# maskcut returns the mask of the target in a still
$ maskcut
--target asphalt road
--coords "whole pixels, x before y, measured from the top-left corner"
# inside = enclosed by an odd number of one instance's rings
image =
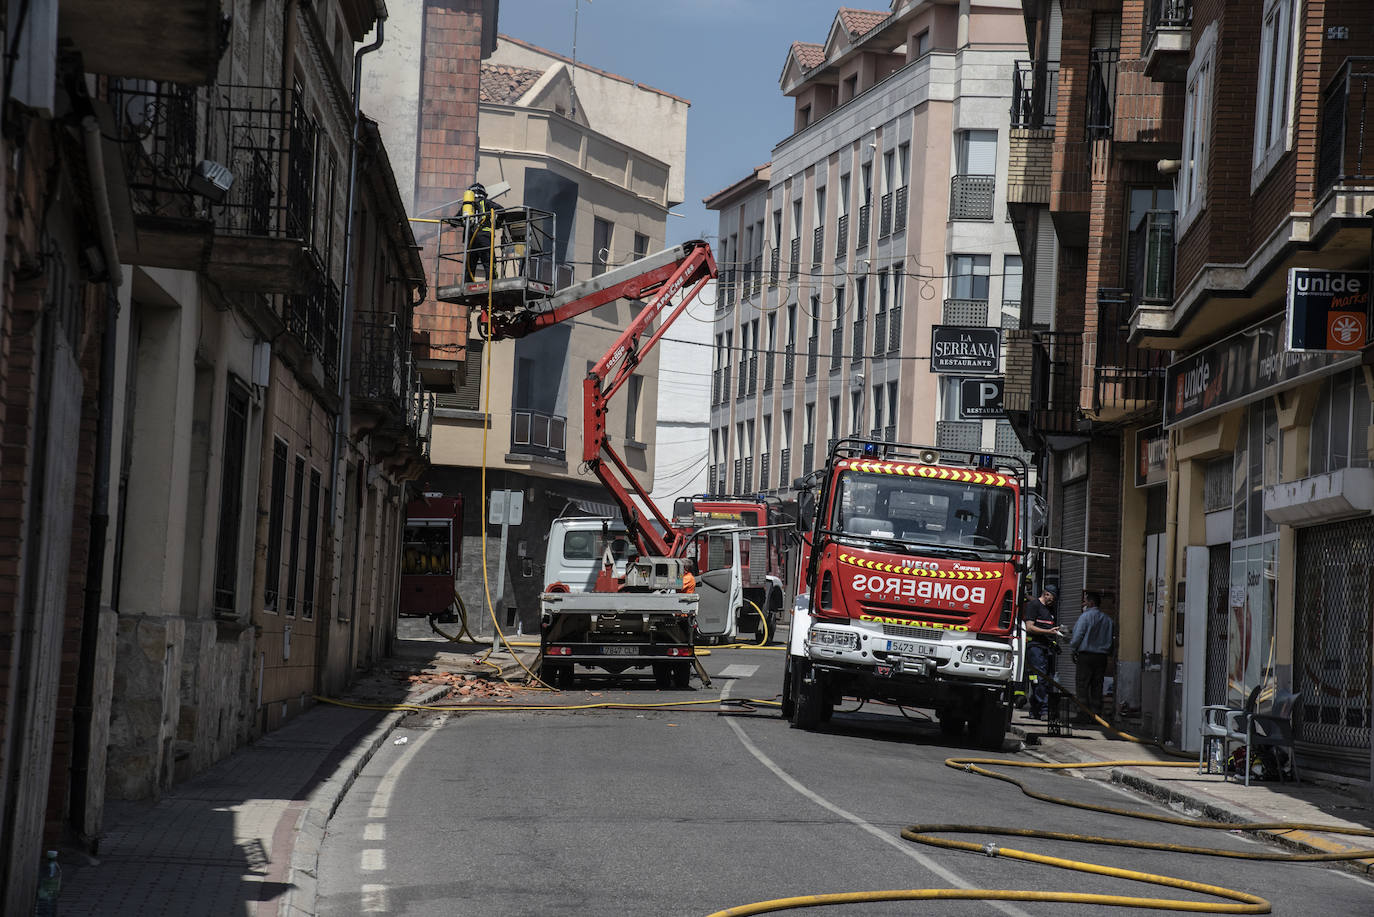
[[[898,888],[1011,888],[1190,898],[1190,893],[1015,861],[910,844],[898,832],[911,823],[995,824],[1259,851],[1271,849],[1239,835],[1180,828],[1048,805],[1023,796],[1015,787],[943,766],[950,755],[982,756],[976,749],[949,746],[918,710],[908,720],[888,709],[839,714],[817,734],[793,730],[772,707],[737,715],[646,709],[533,713],[507,712],[411,716],[394,735],[407,743],[386,745],[369,763],[330,824],[320,864],[320,913],[329,917],[369,914],[610,915],[703,915],[735,905],[802,894]],[[1283,865],[1009,838],[996,843],[1042,853],[1229,886],[1269,898],[1278,914],[1368,915],[1374,898],[1374,884],[1320,865]],[[557,698],[568,703],[623,702],[649,704],[720,697],[774,699],[781,687],[781,651],[717,650],[704,660],[715,684],[682,692],[654,690],[650,679],[636,684],[586,680]],[[1102,905],[960,902],[851,904],[809,914],[1104,914]],[[1164,811],[1103,781],[1044,771],[1018,774],[1049,793],[1126,808]],[[1001,757],[1028,760],[1010,736]]]

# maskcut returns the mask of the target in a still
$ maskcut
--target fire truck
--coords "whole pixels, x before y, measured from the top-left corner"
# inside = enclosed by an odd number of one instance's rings
[[[461,566],[461,532],[463,512],[462,496],[447,497],[437,493],[425,493],[421,498],[408,502],[401,558],[401,615],[428,616],[444,613],[454,601],[454,575]]]
[[[444,221],[439,258],[456,260],[457,282],[439,285],[438,299],[470,307],[477,333],[491,342],[519,338],[576,318],[624,297],[643,303],[634,318],[587,374],[583,387],[582,468],[599,479],[619,508],[635,557],[619,558],[607,547],[591,589],[580,592],[555,583],[541,595],[541,663],[544,680],[564,686],[572,683],[574,666],[596,667],[615,674],[629,669],[650,668],[661,683],[686,688],[694,658],[694,636],[699,595],[681,593],[692,532],[678,528],[658,509],[606,433],[609,403],[671,326],[718,271],[710,247],[703,241],[689,241],[557,290],[551,213],[521,207],[502,210],[485,263],[485,278],[462,262],[472,230],[461,217]]]
[[[677,530],[699,533],[688,552],[698,563],[698,588],[704,604],[728,601],[732,561],[732,530],[742,530],[741,552],[742,600],[738,607],[723,610],[733,618],[732,633],[753,635],[757,642],[776,635],[791,602],[788,596],[789,569],[796,516],[796,503],[767,495],[723,495],[701,494],[674,500],[673,525]]]
[[[1030,537],[1027,527],[1026,465],[1018,458],[994,454],[942,451],[918,446],[844,438],[835,444],[823,468],[799,481],[805,552],[802,584],[809,596],[794,612],[784,676],[783,711],[794,727],[813,731],[844,697],[935,709],[941,731],[950,738],[965,734],[982,748],[1000,749],[1010,722],[1014,687],[1024,674],[1024,636],[1017,611]]]

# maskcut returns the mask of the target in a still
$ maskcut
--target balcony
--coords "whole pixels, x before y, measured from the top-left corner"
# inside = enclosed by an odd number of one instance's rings
[[[323,266],[315,261],[307,271],[304,280],[305,292],[285,295],[283,317],[287,330],[292,333],[307,357],[312,358],[319,372],[311,372],[307,378],[314,377],[317,385],[322,377],[328,384],[324,390],[334,391],[333,383],[337,381],[341,300],[340,288],[326,277]]]
[[[87,72],[115,77],[197,84],[205,84],[214,78],[223,46],[221,0],[160,0],[156,2],[134,2],[112,3],[107,0],[64,0],[59,9],[59,32],[82,52],[82,66]]]
[[[1081,332],[1045,332],[1034,332],[1032,342],[1029,419],[1031,427],[1040,435],[1071,435],[1079,432],[1081,385],[1083,369],[1083,336]],[[1014,409],[1003,398],[1009,412]]]
[[[1143,412],[1158,412],[1163,399],[1165,370],[1172,356],[1169,351],[1144,349],[1129,343],[1129,323],[1132,310],[1131,300],[1125,290],[1103,288],[1098,290],[1098,316],[1093,371],[1092,411],[1095,420],[1112,421]]]
[[[770,467],[770,454],[764,451],[759,458],[759,475],[758,490],[766,490],[770,489],[770,481],[769,477]]]
[[[901,233],[906,229],[907,223],[908,197],[909,193],[908,186],[904,185],[896,189],[894,200],[893,233]]]
[[[720,368],[716,368],[712,374],[711,403],[714,407],[722,402],[722,381],[724,370]]]
[[[1110,139],[1113,135],[1117,80],[1120,52],[1120,48],[1091,48],[1089,56],[1086,127],[1086,140]]]
[[[843,338],[843,327],[837,324],[832,331],[829,367],[832,372],[836,371],[840,368],[842,360]]]
[[[221,85],[199,88],[171,83],[111,81],[109,101],[114,110],[115,139],[120,145],[136,232],[121,240],[121,254],[129,263],[188,270],[205,270],[223,290],[262,293],[303,293],[309,278],[308,249],[328,250],[330,220],[322,220],[318,241],[314,232],[315,189],[323,187],[333,200],[339,176],[314,160],[315,125],[280,87]],[[233,183],[221,191],[197,175],[202,168],[221,166]]]
[[[738,372],[736,397],[741,399],[745,396],[748,389],[748,359],[740,359],[738,366]]]
[[[836,260],[841,260],[845,257],[847,253],[849,226],[849,214],[843,214],[838,217],[836,229],[836,249],[835,256]]]
[[[1162,82],[1180,82],[1185,79],[1188,67],[1192,28],[1192,0],[1146,0],[1145,28],[1147,37],[1144,50],[1145,74],[1152,79]]]
[[[1127,269],[1132,300],[1138,305],[1172,306],[1174,297],[1175,215],[1173,211],[1147,211],[1140,225],[1128,233],[1127,255],[1128,259]]]
[[[866,322],[862,319],[854,322],[853,343],[851,357],[852,364],[859,365],[863,363],[865,359],[865,349],[864,347],[866,327],[865,329]]]
[[[819,266],[823,258],[823,227],[818,226],[813,229],[813,241],[811,259],[811,264],[814,269]]]
[[[743,480],[743,460],[736,458],[733,464],[733,488],[731,492],[735,494],[740,494],[744,493]]]
[[[753,477],[754,460],[752,456],[743,459],[743,476],[742,487],[737,487],[736,493],[744,493],[754,490]]]
[[[1344,190],[1346,186],[1374,184],[1374,97],[1374,57],[1352,57],[1347,59],[1325,90],[1322,103],[1317,170],[1317,196],[1319,200],[1332,188]]]
[[[790,448],[785,448],[780,450],[778,467],[779,481],[779,488],[788,488],[791,484],[791,452]]]
[[[758,384],[758,357],[756,353],[748,358],[748,383],[747,394],[751,396],[757,394]]]
[[[814,457],[815,447],[814,443],[806,443],[803,448],[803,460],[802,473],[803,475],[811,473],[814,469]]]
[[[531,410],[519,409],[512,411],[511,444],[510,453],[518,455],[532,455],[563,461],[566,457],[566,417]]]
[[[751,266],[751,295],[755,297],[760,295],[762,288],[763,264],[763,257],[761,253],[754,257]]]
[[[882,439],[887,442],[897,442],[897,429],[895,424],[889,424],[883,428],[883,434]]]
[[[982,447],[982,421],[974,420],[939,420],[936,426],[936,444],[938,449],[978,452]]]
[[[887,192],[880,199],[879,230],[879,239],[885,238],[891,235],[892,231],[893,203],[893,192]]]
[[[1032,456],[1027,452],[1017,436],[1013,427],[1009,423],[998,422],[995,428],[994,453],[1017,456],[1029,464]]]
[[[900,350],[902,331],[902,305],[895,305],[890,311],[887,352],[896,353]],[[875,351],[878,344],[875,340]]]
[[[991,221],[993,216],[996,176],[992,175],[960,174],[951,178],[951,190],[949,210],[949,219],[954,220],[979,221]]]
[[[795,279],[799,276],[800,254],[800,246],[801,242],[800,237],[794,237],[790,243],[789,279]]]
[[[783,358],[783,382],[785,386],[794,383],[795,367],[795,346],[792,344],[788,344],[785,350]]]
[[[867,203],[860,206],[858,213],[858,217],[859,223],[857,232],[856,249],[862,250],[868,247],[869,239],[871,216],[871,205]]]
[[[780,252],[775,248],[770,252],[769,259],[769,278],[768,283],[770,287],[776,287],[779,281],[780,267]]]
[[[887,351],[887,329],[888,315],[887,310],[875,312],[874,321],[873,352],[874,356],[881,356]]]
[[[353,376],[353,406],[359,412],[399,416],[406,407],[410,371],[409,350],[410,329],[403,326],[399,315],[364,315],[357,324],[357,343]]]
[[[766,392],[771,392],[774,386],[775,376],[776,352],[770,349],[764,352],[763,357],[763,390]]]
[[[806,379],[815,379],[818,372],[818,354],[819,340],[818,336],[812,336],[808,340],[807,366]]]
[[[982,327],[988,326],[988,300],[951,298],[944,300],[942,314],[942,323],[947,325]]]
[[[730,399],[731,385],[731,367],[727,365],[718,370],[720,374],[717,403],[723,405],[728,403]]]
[[[1059,72],[1059,61],[1018,60],[1014,63],[1010,125],[1013,129],[1052,130],[1057,122],[1057,111]]]
[[[732,268],[720,271],[718,283],[718,311],[724,312],[735,305],[736,297],[735,272]]]

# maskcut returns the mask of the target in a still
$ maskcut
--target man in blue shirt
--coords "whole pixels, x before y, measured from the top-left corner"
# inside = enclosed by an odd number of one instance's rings
[[[1080,700],[1096,713],[1101,715],[1103,684],[1107,662],[1112,649],[1114,633],[1113,621],[1099,609],[1100,597],[1096,592],[1089,591],[1084,593],[1084,610],[1075,623],[1070,642],[1076,667],[1076,692]],[[1093,721],[1081,715],[1075,722],[1089,723]]]

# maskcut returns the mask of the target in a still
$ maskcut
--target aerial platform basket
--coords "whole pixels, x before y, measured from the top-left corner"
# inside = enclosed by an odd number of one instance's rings
[[[484,312],[489,303],[493,314],[479,321],[479,331],[485,332],[492,319],[500,326],[520,327],[555,292],[558,282],[555,260],[554,215],[549,212],[522,206],[497,210],[491,216],[493,227],[490,241],[478,236],[484,216],[462,215],[442,219],[438,251],[440,280],[436,297],[441,301],[463,305]]]

